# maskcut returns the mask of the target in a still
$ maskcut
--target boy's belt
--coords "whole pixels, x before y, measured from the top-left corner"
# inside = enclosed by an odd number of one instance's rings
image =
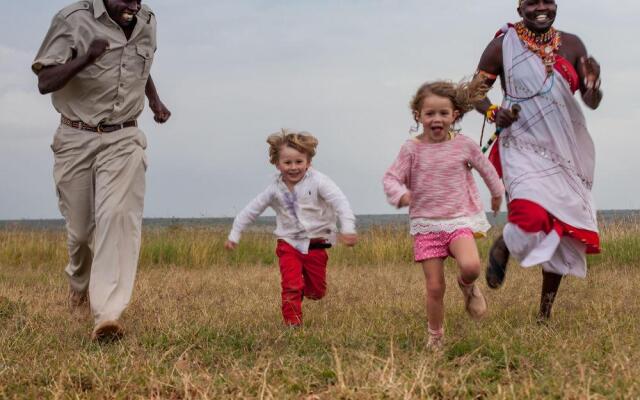
[[[314,249],[325,249],[330,248],[332,247],[331,243],[327,241],[324,239],[311,239],[310,242],[309,246],[309,250]]]
[[[108,133],[116,131],[124,128],[131,127],[137,127],[137,121],[135,120],[127,121],[121,124],[108,125],[104,125],[100,124],[94,127],[86,124],[81,121],[73,121],[68,118],[64,116],[61,116],[61,123],[65,125],[73,128],[87,131],[97,133]]]

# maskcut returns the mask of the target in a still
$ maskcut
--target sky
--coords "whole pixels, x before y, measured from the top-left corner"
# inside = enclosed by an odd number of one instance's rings
[[[139,120],[149,142],[145,217],[231,217],[271,182],[276,170],[269,164],[266,137],[282,128],[310,131],[320,142],[313,166],[331,177],[347,195],[356,214],[383,214],[396,212],[385,200],[380,179],[408,137],[412,119],[407,103],[422,82],[439,79],[459,80],[472,75],[482,52],[501,24],[517,21],[516,1],[476,0],[435,1],[425,0],[147,0],[158,20],[158,49],[151,72],[161,97],[174,115],[166,125],[155,125],[147,108]],[[66,0],[3,0],[0,18],[0,219],[60,218],[52,175],[53,156],[49,147],[59,119],[48,97],[40,95],[30,65],[55,13],[70,2]],[[599,209],[640,209],[640,96],[640,47],[635,42],[640,35],[640,1],[558,0],[557,29],[577,34],[602,66],[603,102],[598,110],[583,108],[596,148],[595,202]],[[478,140],[483,119],[475,112],[466,116],[461,125],[463,133]],[[489,204],[489,193],[478,179],[486,208]],[[490,95],[494,103],[500,102],[501,94],[495,89]]]

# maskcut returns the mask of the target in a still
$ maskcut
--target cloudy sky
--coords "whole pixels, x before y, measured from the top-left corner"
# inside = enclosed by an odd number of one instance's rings
[[[152,72],[162,98],[174,114],[166,126],[155,125],[146,109],[140,123],[149,138],[146,217],[213,217],[232,216],[269,183],[274,170],[267,160],[266,136],[282,127],[311,131],[321,140],[314,166],[332,177],[349,197],[356,214],[393,213],[381,190],[381,176],[407,138],[411,120],[407,102],[421,82],[442,78],[457,80],[473,73],[484,47],[503,23],[517,20],[516,1],[478,0],[433,1],[429,0],[148,0],[158,19],[158,50]],[[69,0],[3,0],[0,22],[0,219],[59,218],[51,172],[53,159],[49,146],[59,118],[50,103],[49,96],[39,96],[30,64],[54,14]],[[556,27],[579,35],[603,68],[602,76],[605,99],[598,111],[584,110],[597,150],[595,196],[599,209],[640,209],[640,96],[640,47],[635,43],[640,35],[640,1],[560,0]],[[481,118],[470,114],[461,125],[467,135],[479,139]],[[499,93],[493,92],[494,103],[499,100]]]

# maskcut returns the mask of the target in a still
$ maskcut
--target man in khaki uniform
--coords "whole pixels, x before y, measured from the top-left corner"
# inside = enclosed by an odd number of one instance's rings
[[[145,93],[156,122],[164,123],[171,115],[158,96],[150,72],[156,46],[156,21],[153,12],[139,0],[87,0],[74,3],[56,14],[32,66],[38,77],[38,86],[41,94],[52,93],[52,103],[61,116],[61,123],[54,136],[52,147],[55,161],[53,174],[59,200],[59,207],[66,221],[70,262],[66,269],[70,282],[69,300],[72,308],[78,310],[90,303],[95,322],[92,340],[106,340],[120,337],[124,331],[119,319],[131,299],[139,254],[145,186],[146,155],[146,138],[135,121],[143,111]]]

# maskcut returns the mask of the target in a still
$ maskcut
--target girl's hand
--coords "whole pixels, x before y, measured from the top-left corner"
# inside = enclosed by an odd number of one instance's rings
[[[340,234],[338,238],[339,238],[340,242],[344,244],[345,246],[352,247],[356,244],[358,239],[357,234],[353,233],[355,234]]]
[[[225,249],[232,251],[233,250],[237,247],[238,244],[232,241],[228,240],[227,240],[224,245]]]
[[[500,128],[507,128],[513,124],[514,122],[518,120],[518,116],[514,114],[510,109],[500,108],[496,113],[495,118],[496,116],[495,122],[496,126]]]
[[[398,204],[398,208],[406,207],[410,205],[411,203],[411,192],[409,191],[407,191],[401,198]]]
[[[500,209],[502,201],[502,196],[497,196],[499,197],[492,197],[491,202],[491,208],[494,213],[494,217],[496,217]]]

